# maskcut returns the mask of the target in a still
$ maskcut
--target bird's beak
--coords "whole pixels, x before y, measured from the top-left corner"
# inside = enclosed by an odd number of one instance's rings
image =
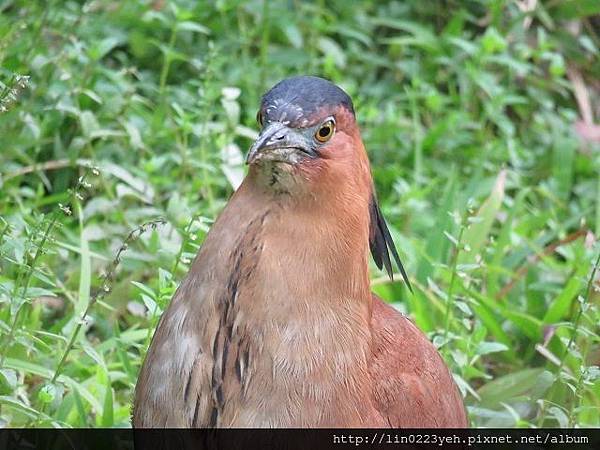
[[[309,138],[299,130],[288,127],[280,122],[271,122],[265,126],[247,154],[246,163],[249,164],[260,161],[273,161],[294,164],[306,158],[316,158],[318,155],[314,146]]]

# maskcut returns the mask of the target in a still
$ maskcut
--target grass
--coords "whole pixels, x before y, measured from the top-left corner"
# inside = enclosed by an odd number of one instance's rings
[[[600,144],[578,132],[575,124],[588,117],[587,127],[598,121],[600,94],[594,74],[599,73],[600,7],[593,1],[538,2],[531,12],[508,0],[456,2],[364,1],[349,9],[344,2],[194,2],[190,1],[74,2],[9,0],[0,5],[0,416],[2,426],[129,426],[131,398],[140,365],[158,320],[216,216],[244,175],[242,156],[256,135],[255,114],[261,94],[279,79],[295,74],[316,74],[330,78],[353,95],[380,200],[415,290],[413,295],[372,266],[373,290],[413,318],[441,351],[456,376],[474,426],[600,426],[600,345],[599,326]]]

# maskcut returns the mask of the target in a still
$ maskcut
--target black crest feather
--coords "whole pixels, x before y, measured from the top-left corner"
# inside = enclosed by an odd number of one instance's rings
[[[390,278],[393,280],[393,270],[389,252],[390,250],[393,257],[407,286],[411,293],[413,292],[410,282],[403,266],[388,228],[377,202],[375,194],[372,194],[370,205],[370,235],[369,239],[370,249],[376,266],[380,269],[384,267]]]

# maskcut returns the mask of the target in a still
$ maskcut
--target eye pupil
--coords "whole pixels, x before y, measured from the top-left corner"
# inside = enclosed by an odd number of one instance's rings
[[[323,138],[327,137],[330,133],[331,132],[331,128],[328,126],[323,126],[319,131],[319,136]]]

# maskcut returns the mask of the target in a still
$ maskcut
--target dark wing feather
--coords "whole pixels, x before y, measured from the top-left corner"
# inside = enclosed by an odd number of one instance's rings
[[[393,270],[389,252],[390,250],[395,261],[409,290],[413,293],[408,277],[402,264],[391,235],[377,202],[375,194],[372,194],[370,205],[370,237],[369,242],[372,255],[376,265],[380,270],[384,267],[390,278],[393,280]]]

